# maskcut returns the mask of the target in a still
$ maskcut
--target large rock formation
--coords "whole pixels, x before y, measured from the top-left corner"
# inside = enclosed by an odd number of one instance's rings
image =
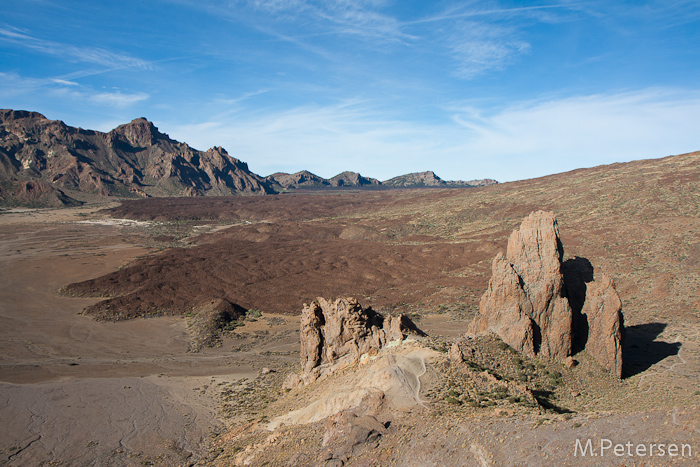
[[[514,231],[509,240],[505,257],[499,253],[494,260],[492,268],[493,273],[487,290],[481,299],[479,313],[470,325],[470,332],[477,333],[492,329],[510,346],[530,356],[540,355],[560,360],[564,360],[571,353],[572,311],[565,294],[561,265],[563,251],[554,214],[539,211],[527,217],[522,223],[519,231]]]
[[[499,335],[509,346],[530,356],[538,355],[564,361],[574,351],[584,347],[606,368],[620,378],[622,370],[622,350],[623,324],[620,301],[611,279],[603,274],[599,282],[593,281],[591,263],[571,260],[567,268],[566,283],[562,265],[563,249],[559,236],[557,222],[554,213],[539,211],[529,215],[509,238],[506,255],[499,253],[493,261],[492,274],[487,290],[481,298],[479,312],[470,325],[469,332],[476,333],[491,331]],[[590,267],[590,271],[581,269],[584,263]]]
[[[301,347],[301,375],[291,375],[285,383],[285,387],[292,388],[302,384],[306,385],[316,380],[357,362],[363,354],[375,354],[390,341],[402,341],[408,333],[423,335],[408,318],[402,315],[384,317],[369,308],[364,309],[354,298],[338,298],[334,303],[321,298],[317,298],[313,303],[304,306],[301,317],[300,329]]]
[[[582,316],[587,326],[587,337],[585,347],[587,352],[592,356],[605,368],[618,377],[622,376],[623,363],[622,356],[622,347],[624,335],[624,323],[621,311],[621,301],[615,289],[612,278],[603,273],[598,280],[592,281],[586,284],[586,290],[585,299],[582,310]]]
[[[39,181],[57,190],[57,200],[61,200],[61,193],[72,190],[100,195],[137,196],[173,196],[228,195],[240,193],[270,193],[274,191],[269,183],[249,171],[247,164],[229,156],[223,148],[215,147],[205,151],[198,151],[185,144],[172,140],[143,117],[105,133],[70,127],[59,121],[53,121],[36,112],[0,110],[0,182],[19,191],[27,181]]]

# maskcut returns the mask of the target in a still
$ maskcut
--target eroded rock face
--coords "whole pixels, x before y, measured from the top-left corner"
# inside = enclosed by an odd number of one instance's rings
[[[470,332],[478,333],[490,330],[496,333],[508,344],[515,349],[531,356],[540,355],[563,361],[571,353],[572,311],[565,294],[561,265],[563,250],[560,240],[556,219],[553,213],[539,211],[533,213],[524,220],[519,229],[510,236],[505,257],[499,253],[493,261],[492,276],[487,290],[481,299],[479,312],[470,326]]]
[[[531,214],[522,223],[519,230],[513,232],[509,239],[506,255],[499,253],[493,261],[491,278],[487,290],[481,298],[479,312],[470,325],[469,331],[473,333],[492,331],[511,347],[530,356],[539,355],[565,362],[570,355],[585,348],[604,367],[618,377],[622,376],[622,342],[624,334],[620,300],[611,278],[602,273],[597,281],[593,279],[593,266],[584,258],[573,258],[562,264],[563,251],[555,215],[550,212],[537,211]]]
[[[247,164],[228,155],[223,148],[215,147],[205,151],[200,151],[173,140],[144,118],[140,118],[106,133],[71,127],[60,121],[51,121],[39,113],[0,109],[0,179],[9,183],[38,182],[50,185],[58,194],[45,203],[49,205],[56,201],[63,202],[64,190],[74,190],[106,196],[114,195],[123,196],[130,194],[141,196],[218,196],[242,193],[259,194],[274,193],[273,187],[259,176],[249,171]],[[0,193],[0,200],[10,197],[8,193]],[[33,197],[27,201],[36,204],[37,198]],[[15,200],[22,201],[21,197],[14,196]]]
[[[364,309],[354,298],[340,298],[332,302],[318,297],[313,303],[304,306],[301,317],[300,329],[301,347],[301,367],[302,371],[300,375],[291,374],[283,387],[292,388],[302,384],[306,385],[358,361],[363,354],[375,354],[390,341],[403,340],[408,333],[422,334],[408,318],[402,315],[384,317],[369,308]]]
[[[602,366],[618,377],[622,377],[622,347],[624,335],[624,322],[621,310],[621,301],[614,287],[613,279],[605,274],[601,274],[599,280],[592,281],[587,284],[586,297],[583,307],[582,312],[588,323],[588,336],[585,348]]]

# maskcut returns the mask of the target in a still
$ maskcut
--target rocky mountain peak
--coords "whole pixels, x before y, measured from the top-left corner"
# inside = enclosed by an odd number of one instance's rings
[[[154,124],[145,118],[141,117],[133,120],[130,123],[119,126],[110,133],[121,135],[133,148],[146,148],[152,146],[159,139],[164,139],[169,140],[168,136],[160,132]]]

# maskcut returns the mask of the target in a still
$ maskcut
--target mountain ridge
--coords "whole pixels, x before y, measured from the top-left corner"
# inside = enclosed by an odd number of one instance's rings
[[[3,181],[2,198],[11,199],[14,194],[20,204],[24,200],[17,195],[27,181],[41,181],[44,191],[53,191],[58,198],[72,191],[104,196],[142,197],[159,196],[203,196],[276,193],[275,189],[261,177],[251,172],[246,163],[232,157],[222,147],[214,147],[204,151],[195,150],[185,143],[178,142],[158,130],[153,123],[144,118],[138,118],[129,123],[121,125],[107,133],[71,127],[59,120],[50,120],[38,112],[7,110],[0,110],[0,177]]]
[[[264,177],[251,172],[247,163],[230,156],[223,147],[215,146],[205,151],[196,150],[185,143],[174,140],[144,117],[137,118],[106,133],[68,126],[62,120],[50,120],[41,113],[22,110],[0,109],[0,205],[46,206],[55,207],[82,204],[83,200],[96,196],[138,197],[223,196],[246,194],[274,194],[297,189],[460,187],[484,186],[499,182],[489,179],[470,181],[444,181],[432,172],[406,174],[383,182],[349,170],[328,179],[322,178],[306,170],[291,174],[280,172]]]

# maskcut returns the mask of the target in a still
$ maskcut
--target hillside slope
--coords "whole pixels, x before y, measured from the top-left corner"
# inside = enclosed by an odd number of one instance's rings
[[[55,191],[54,199],[62,199],[66,192],[74,191],[106,196],[198,196],[229,195],[242,193],[261,194],[275,192],[270,184],[261,177],[249,171],[247,164],[229,156],[223,148],[215,147],[205,151],[198,151],[185,144],[173,140],[144,118],[140,118],[106,133],[71,127],[60,121],[53,121],[36,112],[0,110],[0,178],[3,182],[3,198],[22,202],[27,181],[41,181],[43,191]]]

